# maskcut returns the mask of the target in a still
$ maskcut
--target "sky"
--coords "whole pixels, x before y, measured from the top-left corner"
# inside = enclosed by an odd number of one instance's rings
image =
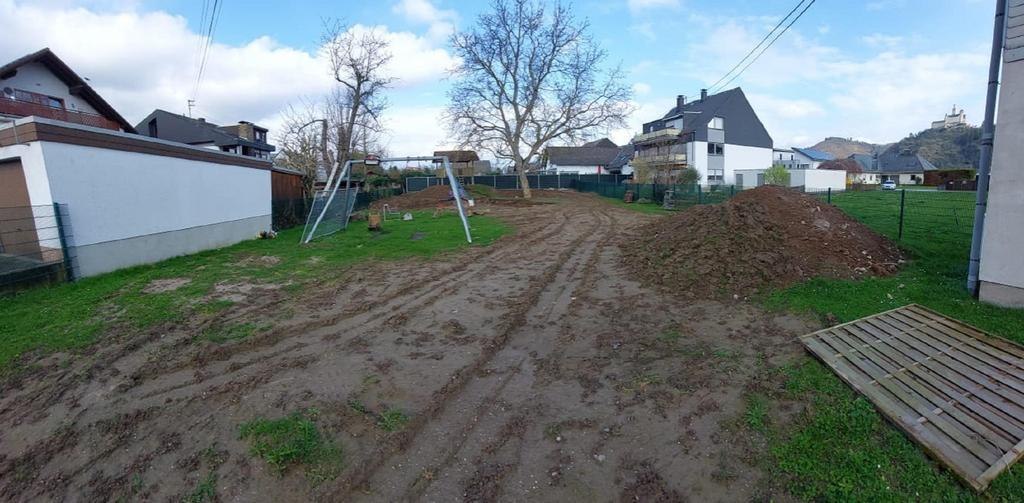
[[[287,108],[325,94],[333,84],[329,69],[318,48],[324,19],[340,19],[352,29],[375,28],[386,35],[393,56],[386,73],[396,79],[387,93],[387,147],[391,155],[423,155],[450,145],[441,117],[450,84],[450,70],[459,64],[446,42],[453,31],[470,29],[488,2],[477,0],[296,0],[288,1],[224,0],[202,80],[195,86],[202,38],[203,0],[0,0],[0,19],[5,19],[0,63],[49,46],[133,124],[156,108],[183,113],[195,89],[196,103],[193,116],[228,125],[244,119],[269,127],[273,138]],[[980,123],[984,104],[994,0],[817,0],[787,33],[727,87],[742,87],[778,147],[809,146],[830,135],[879,143],[895,141],[926,128],[955,105],[966,110],[969,123]],[[641,124],[663,116],[680,93],[691,97],[715,83],[794,7],[798,0],[576,0],[568,3],[577,17],[588,22],[591,35],[608,53],[607,66],[622,65],[635,107],[627,128],[595,132],[623,144],[639,131]]]

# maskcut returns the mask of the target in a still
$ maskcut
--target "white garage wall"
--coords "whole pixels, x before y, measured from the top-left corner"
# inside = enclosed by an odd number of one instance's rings
[[[257,217],[269,216],[271,212],[270,171],[245,167],[122,151],[51,142],[41,142],[52,200],[69,206],[76,245],[81,246]]]
[[[729,185],[735,184],[735,174],[736,170],[760,169],[766,169],[772,165],[772,149],[766,148],[726,144],[725,147],[725,163],[724,184]],[[706,143],[703,151],[706,158]],[[745,180],[744,184],[751,184]]]
[[[795,187],[804,186],[806,191],[821,191],[829,189],[836,191],[840,191],[845,190],[846,184],[846,170],[825,170],[812,169],[808,170],[790,170],[790,186]]]

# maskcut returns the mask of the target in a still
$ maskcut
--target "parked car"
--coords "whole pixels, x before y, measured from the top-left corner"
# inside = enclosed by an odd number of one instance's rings
[[[892,180],[886,180],[888,181],[884,181],[881,185],[881,189],[884,190],[896,190],[897,186],[896,182]]]

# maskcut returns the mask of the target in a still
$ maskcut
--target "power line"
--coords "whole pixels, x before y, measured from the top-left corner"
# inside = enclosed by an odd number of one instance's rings
[[[213,4],[210,10],[209,23],[205,31],[205,45],[203,49],[192,93],[192,99],[195,100],[203,77],[213,41],[213,38],[222,8],[223,4],[220,0],[213,0]]]
[[[714,83],[707,88],[710,89],[714,88],[731,74],[738,68],[759,48],[767,41],[769,37],[773,34],[781,27],[806,0],[800,0],[793,9],[772,28],[740,61]]]
[[[810,0],[797,16],[792,19],[786,27],[775,36],[769,43],[736,74],[726,82],[716,89],[713,93],[725,88],[748,68],[776,42],[784,33],[788,31],[793,24],[800,19],[805,12],[814,4],[816,0]]]

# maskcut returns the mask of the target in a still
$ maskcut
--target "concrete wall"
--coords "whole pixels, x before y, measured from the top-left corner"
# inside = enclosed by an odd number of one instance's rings
[[[271,187],[269,170],[46,141],[36,141],[26,146],[16,145],[0,148],[0,159],[15,153],[22,159],[33,205],[47,205],[56,202],[68,205],[73,236],[71,240],[77,254],[76,275],[81,278],[129,266],[153,262],[175,256],[228,245],[250,238],[271,227]]]
[[[790,186],[795,187],[803,186],[808,191],[823,191],[829,189],[836,191],[841,191],[846,189],[846,170],[825,170],[811,169],[809,170],[790,170]]]
[[[1008,61],[1003,66],[997,115],[998,123],[995,133],[989,195],[983,239],[980,269],[980,300],[1000,305],[1024,308],[1024,235],[1022,231],[1024,220],[1024,173],[1020,161],[1024,156],[1024,142],[1019,141],[1024,135],[1024,60]]]
[[[790,174],[789,187],[804,187],[808,191],[824,191],[830,188],[834,191],[843,191],[846,187],[846,171],[836,170],[789,170]],[[758,175],[764,173],[766,169],[740,169],[735,171],[735,174],[742,174],[743,182],[741,188],[753,188],[758,186],[757,181]]]
[[[98,111],[81,98],[70,94],[67,85],[52,73],[42,63],[31,63],[18,67],[16,75],[8,79],[0,79],[0,88],[9,87],[60,98],[65,101],[65,107],[69,110],[98,114]]]

